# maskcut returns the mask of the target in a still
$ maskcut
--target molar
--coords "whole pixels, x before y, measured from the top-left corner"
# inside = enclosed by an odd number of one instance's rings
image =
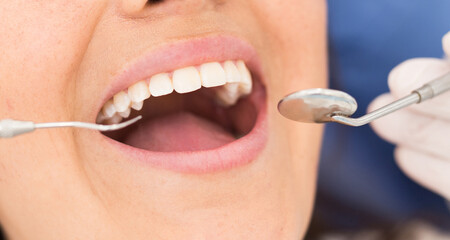
[[[116,124],[120,123],[123,119],[123,117],[122,117],[117,113],[115,114],[110,118],[109,118],[104,122],[107,124]]]
[[[114,107],[115,106],[117,112],[125,112],[130,105],[131,105],[131,101],[128,95],[123,91],[122,91],[113,96]]]
[[[103,111],[102,111],[97,115],[96,122],[97,123],[101,123],[108,119],[108,117],[106,117],[103,113]]]
[[[116,112],[117,112],[112,100],[108,100],[103,107],[102,111],[103,115],[107,118],[109,118],[113,117]]]
[[[237,102],[240,97],[239,90],[239,83],[229,83],[216,90],[216,99],[219,104],[223,106],[228,107],[233,105]]]
[[[130,116],[131,110],[132,109],[128,108],[126,110],[122,112],[118,112],[119,115],[124,118],[128,118]]]

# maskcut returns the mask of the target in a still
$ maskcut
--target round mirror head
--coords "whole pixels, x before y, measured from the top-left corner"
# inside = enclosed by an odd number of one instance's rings
[[[302,90],[291,94],[282,99],[278,104],[278,109],[281,114],[288,119],[300,122],[315,123],[320,123],[331,122],[331,115],[336,115],[351,116],[357,109],[357,103],[353,97],[346,93],[341,91],[328,89],[322,89],[318,88],[316,89],[312,89]]]

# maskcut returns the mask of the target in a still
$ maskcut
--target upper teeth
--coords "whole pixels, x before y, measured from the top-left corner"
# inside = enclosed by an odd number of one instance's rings
[[[202,87],[219,87],[215,92],[216,100],[221,104],[227,106],[234,105],[240,97],[250,94],[252,90],[252,78],[248,69],[243,61],[227,61],[223,63],[216,62],[206,63],[196,67],[195,66],[178,69],[170,73],[163,73],[157,74],[145,80],[142,80],[130,86],[126,91],[122,91],[118,93],[110,100],[106,102],[97,118],[98,123],[105,122],[109,124],[119,123],[130,115],[131,108],[138,110],[142,110],[143,102],[151,96],[156,97],[170,94],[174,90],[178,93],[186,93],[195,91]]]

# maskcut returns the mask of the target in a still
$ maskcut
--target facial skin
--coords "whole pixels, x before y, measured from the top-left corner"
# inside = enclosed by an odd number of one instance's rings
[[[163,1],[144,5],[142,1],[17,0],[0,2],[0,97],[0,117],[41,122],[76,120],[94,122],[93,114],[99,102],[97,94],[111,84],[112,77],[123,66],[143,52],[172,41],[220,34],[237,36],[249,42],[257,51],[265,73],[268,106],[269,138],[264,150],[256,160],[245,166],[210,174],[187,174],[146,166],[130,159],[123,159],[96,145],[98,133],[86,130],[68,129],[41,130],[12,139],[0,139],[0,222],[9,239],[250,239],[300,239],[306,231],[313,203],[318,155],[322,130],[320,126],[294,123],[284,119],[276,112],[276,104],[281,97],[295,90],[326,86],[326,8],[324,0],[207,0]]]

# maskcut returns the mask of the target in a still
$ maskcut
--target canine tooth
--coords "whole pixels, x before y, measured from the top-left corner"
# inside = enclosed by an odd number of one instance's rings
[[[120,115],[116,113],[117,114],[115,114],[110,118],[105,121],[106,124],[116,124],[120,123],[123,119]]]
[[[151,77],[149,84],[149,90],[151,94],[151,95],[156,97],[169,94],[173,92],[173,87],[172,82],[168,74],[166,73],[161,73],[163,74],[158,74]]]
[[[206,63],[201,65],[200,67],[200,71],[202,86],[205,87],[215,87],[224,85],[227,81],[226,79],[226,75],[224,70],[220,63],[216,62],[212,62],[210,63]]]
[[[150,97],[150,93],[149,88],[145,81],[139,81],[128,88],[128,95],[131,101],[134,102],[140,102],[145,100],[149,98]]]
[[[201,88],[201,81],[199,71],[194,67],[186,67],[188,68],[179,69],[173,72],[173,85],[176,92],[181,93],[185,93],[192,92]]]
[[[117,112],[112,100],[108,100],[110,101],[107,101],[103,107],[102,111],[104,116],[108,118],[114,117],[112,116]]]
[[[241,77],[240,81],[239,90],[241,94],[246,95],[250,94],[252,90],[252,78],[250,73],[248,69],[243,61],[238,61],[237,64],[237,69],[239,70]]]
[[[226,61],[224,64],[224,69],[226,74],[227,82],[230,83],[235,83],[239,82],[241,77],[240,74],[240,73],[236,66],[234,62],[230,61]]]
[[[127,94],[123,91],[121,91],[115,95],[113,99],[115,108],[117,112],[124,112],[130,106],[131,102],[131,101]]]
[[[143,102],[132,102],[131,107],[132,108],[135,110],[139,111],[141,110],[143,106]]]
[[[216,91],[216,99],[218,102],[220,104],[227,107],[234,105],[238,100],[240,96],[239,91],[239,83],[228,83]]]
[[[128,109],[123,112],[118,112],[119,115],[124,118],[128,118],[130,116],[131,110],[130,108],[126,108]]]

